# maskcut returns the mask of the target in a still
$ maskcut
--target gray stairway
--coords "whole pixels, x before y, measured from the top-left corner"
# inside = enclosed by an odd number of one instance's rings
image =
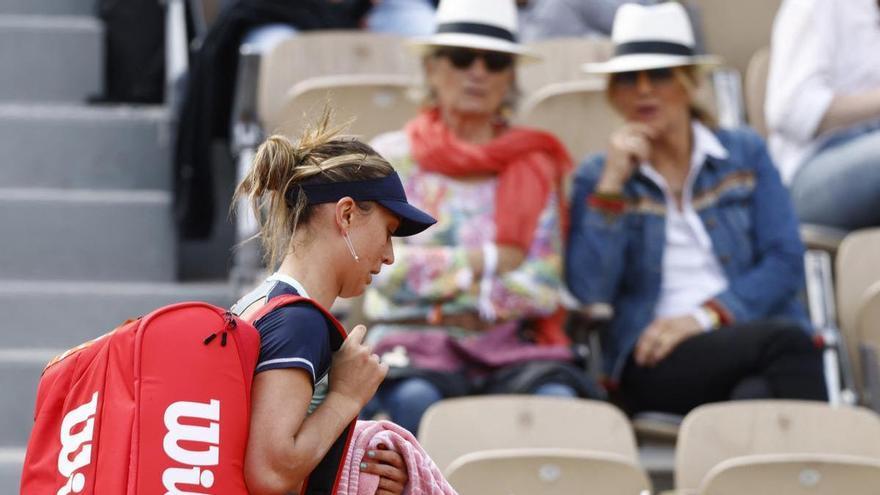
[[[21,466],[32,421],[36,385],[45,362],[63,350],[108,331],[126,319],[139,316],[159,306],[183,300],[202,300],[228,306],[233,296],[225,280],[178,282],[180,253],[172,219],[170,150],[172,142],[169,111],[161,106],[86,105],[86,98],[101,93],[104,61],[103,25],[93,14],[95,0],[0,0],[0,316],[0,391],[0,494],[17,493]],[[220,273],[224,271],[198,268],[189,272]]]

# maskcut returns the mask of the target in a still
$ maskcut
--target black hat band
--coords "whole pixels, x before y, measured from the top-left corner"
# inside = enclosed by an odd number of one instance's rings
[[[660,41],[635,41],[618,44],[615,48],[615,56],[631,55],[636,54],[655,54],[685,56],[691,56],[695,55],[693,48],[687,45],[672,42]]]
[[[441,23],[437,28],[437,33],[447,33],[470,34],[492,37],[515,43],[516,39],[515,35],[510,31],[506,29],[497,26],[479,23],[461,22]]]

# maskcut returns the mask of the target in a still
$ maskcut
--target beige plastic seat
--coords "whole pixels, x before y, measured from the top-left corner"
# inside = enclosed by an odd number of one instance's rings
[[[617,455],[634,463],[638,462],[636,443],[631,427],[623,413],[610,404],[593,400],[519,395],[492,395],[442,400],[428,409],[422,419],[419,429],[419,442],[444,473],[454,460],[466,454],[488,450],[526,448],[560,448],[603,452]]]
[[[864,370],[861,364],[860,344],[862,340],[859,329],[858,312],[869,287],[880,280],[880,228],[873,228],[853,232],[846,236],[840,245],[836,258],[836,287],[839,324],[854,367],[857,389],[863,393]]]
[[[279,43],[260,61],[257,89],[257,111],[262,123],[277,122],[282,102],[296,84],[312,78],[330,76],[362,74],[380,75],[389,74],[418,77],[421,72],[419,58],[405,46],[403,38],[391,35],[361,31],[330,31],[304,32]]]
[[[578,162],[590,154],[605,150],[611,132],[619,127],[623,122],[606,100],[604,79],[592,78],[547,85],[538,90],[523,102],[518,120],[524,124],[546,130],[554,134],[566,145],[574,160]]]
[[[749,60],[745,74],[745,95],[747,116],[749,125],[766,138],[768,134],[764,110],[769,67],[770,51],[769,47],[765,46],[757,50]]]
[[[880,460],[840,455],[818,454],[785,454],[781,455],[759,455],[734,458],[718,464],[706,477],[699,492],[702,495],[852,495],[875,495],[880,487]]]
[[[724,60],[725,65],[735,68],[741,74],[745,74],[749,61],[753,54],[761,48],[770,45],[773,22],[782,0],[690,0],[699,7],[702,30],[705,40],[707,52],[721,56]]]
[[[556,38],[538,41],[528,44],[526,48],[541,57],[541,62],[520,64],[517,68],[517,84],[525,99],[547,85],[563,82],[586,79],[591,76],[581,69],[583,63],[604,62],[613,54],[613,44],[606,38],[570,37],[572,38]]]
[[[880,412],[880,281],[873,284],[866,290],[861,302],[857,316],[857,333],[859,344],[860,361],[863,372],[863,396],[865,404],[875,411]]]
[[[447,479],[460,495],[574,495],[578,494],[637,495],[650,493],[650,482],[642,470],[631,460],[623,456],[601,452],[559,449],[510,449],[482,451],[464,455],[453,462],[448,469]]]
[[[332,76],[310,79],[299,83],[290,89],[273,120],[265,122],[268,133],[280,133],[290,136],[299,135],[305,125],[315,121],[329,102],[334,112],[334,121],[342,123],[353,119],[346,133],[357,135],[367,141],[380,133],[401,129],[405,123],[417,114],[420,104],[417,96],[413,94],[414,81],[408,76],[387,74],[389,75],[360,75]]]
[[[705,405],[697,408],[687,415],[682,425],[677,446],[675,476],[676,488],[686,493],[696,491],[707,474],[716,466],[727,459],[749,455],[806,453],[837,454],[880,459],[880,417],[865,408],[855,407],[834,408],[825,403],[804,401],[763,400],[759,401],[738,401]]]

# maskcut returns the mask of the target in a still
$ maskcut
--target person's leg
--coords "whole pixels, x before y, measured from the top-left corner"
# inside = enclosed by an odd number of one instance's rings
[[[259,26],[248,31],[242,39],[242,45],[249,45],[260,52],[265,54],[270,50],[278,43],[297,34],[297,29],[287,24],[281,23],[274,23]]]
[[[536,395],[562,397],[570,397],[568,398],[578,397],[576,390],[570,386],[562,383],[550,382],[540,385],[531,392]]]
[[[802,165],[791,185],[791,192],[796,211],[802,222],[829,226],[850,230],[880,225],[880,130],[876,130],[820,152]]]
[[[630,412],[649,411],[661,411],[683,415],[701,404],[728,400],[738,384],[748,377],[760,377],[765,381],[773,397],[780,398],[826,400],[826,394],[821,354],[807,334],[796,325],[781,322],[764,321],[720,329],[693,337],[681,343],[669,356],[654,367],[638,367],[630,358],[621,381],[621,393],[625,406]]]
[[[394,34],[405,36],[426,36],[434,33],[434,6],[430,0],[381,0],[371,11],[367,18],[367,27],[370,31]]]
[[[407,378],[382,385],[379,390],[378,395],[382,405],[392,421],[416,435],[421,418],[425,411],[433,404],[444,398],[440,389],[431,382],[423,378]]]

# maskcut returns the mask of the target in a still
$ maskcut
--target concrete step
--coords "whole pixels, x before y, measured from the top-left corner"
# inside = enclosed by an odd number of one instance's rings
[[[93,15],[96,11],[96,4],[95,0],[0,0],[0,14],[55,15]]]
[[[25,452],[24,446],[20,448],[0,448],[0,493],[9,494],[19,493],[20,478]]]
[[[3,419],[0,429],[0,449],[14,447],[22,448],[26,446],[33,423],[33,413],[38,382],[43,369],[48,362],[63,349],[46,349],[18,350],[12,351],[0,348],[0,390],[4,390],[4,396],[0,401],[0,415]]]
[[[234,301],[231,287],[224,282],[183,284],[133,283],[111,283],[56,281],[41,282],[5,280],[0,283],[0,315],[3,315],[0,332],[3,337],[1,345],[7,349],[54,348],[67,349],[105,333],[127,319],[143,315],[159,307],[172,303],[190,300],[205,301],[223,307],[229,307]]]
[[[31,101],[83,101],[90,96],[101,94],[103,86],[103,25],[97,18],[82,16],[54,16],[0,15],[0,76],[0,100]]]
[[[168,282],[176,279],[176,236],[172,215],[172,201],[169,193],[154,191],[110,191],[43,189],[0,189],[0,229],[4,245],[0,252],[0,279],[39,280],[153,281]]]
[[[0,105],[0,180],[3,188],[17,187],[170,190],[171,178],[171,144],[169,112],[162,107],[60,105],[9,103]]]

